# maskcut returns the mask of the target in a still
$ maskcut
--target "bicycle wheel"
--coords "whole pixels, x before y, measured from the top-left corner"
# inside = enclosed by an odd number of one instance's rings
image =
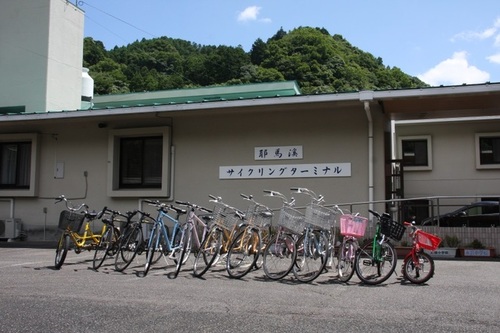
[[[273,280],[279,280],[289,274],[293,267],[296,256],[296,245],[293,236],[279,231],[278,234],[272,238],[266,245],[263,257],[263,269],[266,276]]]
[[[260,239],[260,243],[261,243],[258,255],[258,257],[254,265],[255,269],[260,269],[263,265],[264,252],[267,244],[269,243],[271,236],[271,232],[270,227],[266,227],[266,228],[260,230],[260,236],[259,234]]]
[[[100,239],[98,244],[97,244],[94,252],[93,263],[93,269],[98,270],[104,261],[108,253],[108,252],[112,250],[114,234],[114,226],[108,226],[103,234]]]
[[[142,276],[146,276],[149,271],[151,266],[154,262],[155,252],[163,252],[164,245],[162,241],[163,237],[161,230],[159,226],[155,226],[151,232],[152,232],[148,243],[148,247],[146,251],[146,260]]]
[[[387,280],[395,270],[397,258],[393,245],[388,242],[383,242],[380,246],[380,254],[374,258],[373,244],[370,242],[361,248],[357,253],[355,261],[355,266],[356,274],[363,283],[371,285],[379,284]]]
[[[241,278],[247,274],[254,266],[257,260],[260,249],[260,237],[258,231],[252,228],[247,228],[238,234],[231,244],[228,252],[226,264],[226,269],[230,277],[235,278]]]
[[[421,284],[426,282],[433,277],[434,273],[434,262],[431,256],[424,252],[421,251],[415,254],[418,264],[414,262],[412,257],[405,258],[402,269],[403,276],[412,283],[417,284]]]
[[[179,245],[180,249],[177,255],[178,257],[176,261],[176,269],[174,273],[174,278],[176,278],[177,277],[181,267],[184,263],[185,262],[184,258],[185,258],[188,245],[188,241],[190,230],[186,225],[182,230],[181,237]]]
[[[216,227],[211,230],[201,245],[201,247],[195,259],[193,270],[193,275],[196,277],[201,277],[212,265],[218,256],[219,256],[222,244],[223,234],[222,230]]]
[[[321,232],[312,231],[300,236],[296,243],[296,251],[297,255],[293,269],[294,276],[301,282],[310,282],[317,278],[324,270],[328,257],[328,241],[325,235]]]
[[[355,241],[351,239],[346,239],[348,240],[343,241],[338,251],[337,269],[338,273],[338,277],[339,281],[344,282],[348,282],[352,277],[354,273],[355,269],[355,259],[357,246]]]
[[[138,252],[143,250],[140,248],[144,246],[142,230],[138,224],[128,229],[124,233],[124,237],[121,239],[118,252],[115,258],[115,271],[121,272],[127,268],[134,259]]]
[[[55,263],[55,269],[60,269],[64,262],[69,248],[70,241],[70,237],[67,233],[63,233],[60,238],[58,242],[56,250]]]

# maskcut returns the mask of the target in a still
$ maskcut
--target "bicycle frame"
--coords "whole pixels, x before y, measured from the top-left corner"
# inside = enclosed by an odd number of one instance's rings
[[[188,214],[186,222],[188,223],[188,228],[192,235],[194,239],[196,249],[200,248],[202,242],[205,238],[208,233],[209,229],[208,224],[198,217],[194,209],[191,209]],[[198,228],[197,228],[200,224],[203,228],[202,237],[198,234]]]
[[[91,226],[90,226],[92,221],[89,220],[85,222],[85,227],[83,235],[81,235],[77,232],[69,230],[66,231],[70,236],[77,249],[78,248],[85,248],[88,241],[91,241],[91,244],[95,244],[99,243],[101,237],[108,227],[104,224],[99,235],[93,232]]]
[[[151,232],[148,242],[148,247],[154,246],[155,248],[159,248],[161,237],[164,237],[167,249],[162,249],[163,252],[170,252],[180,247],[174,244],[177,233],[180,231],[182,232],[182,229],[178,220],[169,215],[162,206],[158,211],[158,215]],[[174,227],[171,234],[171,237],[169,237],[164,221],[165,216],[169,220],[174,223]],[[160,232],[160,237],[156,238],[155,244],[153,244],[153,240],[155,233],[158,228]]]

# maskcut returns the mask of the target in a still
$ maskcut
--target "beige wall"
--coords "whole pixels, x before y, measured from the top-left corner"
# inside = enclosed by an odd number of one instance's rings
[[[432,141],[433,167],[431,171],[405,171],[405,198],[428,196],[453,195],[475,195],[482,196],[490,194],[500,194],[500,169],[486,170],[476,168],[476,157],[475,134],[479,133],[500,132],[500,120],[452,122],[443,123],[410,124],[396,125],[396,136],[408,136],[431,135]]]
[[[163,114],[160,118],[152,115],[134,119],[123,117],[109,118],[108,128],[98,128],[99,119],[81,120],[69,119],[20,125],[26,132],[40,132],[40,154],[38,188],[38,198],[14,198],[14,216],[22,220],[27,229],[56,226],[59,213],[63,208],[62,204],[55,205],[53,198],[61,194],[74,199],[75,203],[86,202],[92,209],[99,210],[105,205],[121,211],[131,210],[139,207],[139,197],[109,197],[106,192],[108,159],[108,132],[120,128],[171,126],[172,142],[174,149],[174,188],[172,200],[183,200],[210,207],[208,195],[213,194],[221,197],[230,204],[244,209],[248,204],[240,198],[239,193],[252,194],[257,200],[274,208],[281,206],[279,199],[263,197],[263,189],[272,189],[291,196],[290,187],[306,187],[326,197],[326,204],[368,201],[368,121],[361,103],[355,107],[337,110],[330,109],[315,110],[312,105],[293,111],[234,112],[221,114],[214,112],[199,113],[195,115]],[[351,162],[352,177],[272,179],[219,180],[219,166],[230,165],[255,165],[298,163],[327,163]],[[378,111],[374,111],[375,127],[375,201],[384,199],[383,117]],[[303,147],[304,159],[296,161],[254,161],[254,148],[261,146],[284,146],[299,145]],[[64,163],[64,179],[54,178],[56,163]],[[8,202],[0,202],[0,214],[8,216],[9,208]],[[305,196],[295,195],[299,205],[307,204],[308,200]]]

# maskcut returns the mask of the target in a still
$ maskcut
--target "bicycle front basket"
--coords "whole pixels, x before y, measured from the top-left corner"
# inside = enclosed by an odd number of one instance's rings
[[[340,227],[341,225],[340,233],[344,236],[350,236],[360,238],[364,236],[367,224],[368,224],[368,219],[364,217],[360,216],[354,216],[349,214],[345,214],[340,217]]]
[[[281,208],[278,224],[283,227],[291,231],[296,234],[302,234],[306,226],[305,217],[302,213],[295,209],[291,207],[285,206]]]
[[[245,215],[247,222],[252,225],[262,228],[266,227],[271,225],[273,215],[272,212],[265,207],[256,205],[249,206]]]
[[[386,218],[382,217],[381,220],[381,233],[388,237],[392,238],[396,241],[400,241],[404,235],[405,229],[404,225],[397,222],[389,218]]]
[[[316,227],[324,230],[328,230],[335,225],[335,220],[336,212],[332,209],[322,206],[315,204],[311,204],[306,207],[305,217],[307,222]]]
[[[441,238],[435,235],[419,230],[416,235],[417,243],[420,247],[429,250],[436,250],[441,242]]]
[[[73,212],[67,210],[63,210],[60,214],[59,222],[58,227],[59,229],[64,230],[68,229],[75,232],[79,232],[83,224],[84,219],[86,215]]]

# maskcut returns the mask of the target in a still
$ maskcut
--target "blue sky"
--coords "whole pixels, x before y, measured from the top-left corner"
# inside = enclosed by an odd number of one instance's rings
[[[407,74],[415,76],[432,85],[449,85],[500,82],[500,0],[416,0],[412,1],[398,0],[310,0],[306,1],[290,0],[263,0],[257,1],[233,0],[86,0],[76,2],[85,12],[85,36],[102,41],[107,49],[128,44],[143,38],[149,39],[164,36],[181,39],[203,45],[242,46],[245,51],[250,51],[252,45],[258,37],[265,41],[282,28],[287,32],[301,26],[325,28],[331,35],[340,34],[352,45],[383,59],[385,66],[398,67]]]

